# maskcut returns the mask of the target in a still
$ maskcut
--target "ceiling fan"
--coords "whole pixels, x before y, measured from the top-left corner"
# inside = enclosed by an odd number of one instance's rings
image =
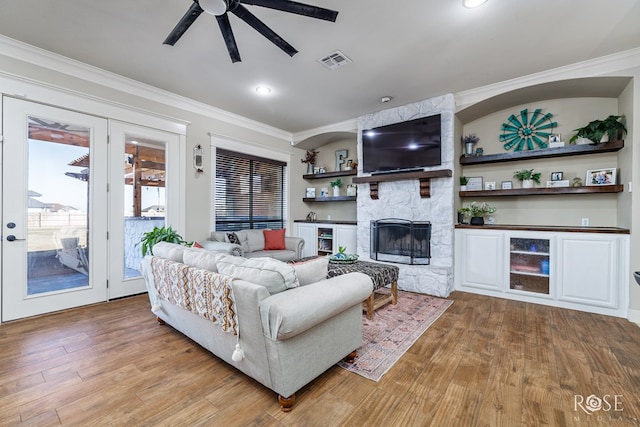
[[[240,56],[228,16],[229,11],[245,22],[265,37],[290,56],[294,56],[298,51],[249,11],[243,4],[259,6],[328,21],[335,22],[338,12],[332,10],[288,0],[192,0],[194,2],[162,44],[174,45],[200,15],[203,11],[215,16],[222,34],[230,56],[233,63],[241,61]]]

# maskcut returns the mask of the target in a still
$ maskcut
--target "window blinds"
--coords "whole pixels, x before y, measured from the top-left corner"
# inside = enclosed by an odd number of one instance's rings
[[[285,220],[284,215],[286,211],[285,200],[286,189],[285,180],[286,163],[279,161],[253,156],[248,154],[230,151],[218,148],[216,152],[215,207],[215,223],[217,231],[233,231],[245,229],[279,229],[284,227]]]

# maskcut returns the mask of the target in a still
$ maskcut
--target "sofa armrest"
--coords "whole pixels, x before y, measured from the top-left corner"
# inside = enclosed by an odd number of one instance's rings
[[[244,256],[244,252],[242,249],[241,245],[236,244],[227,242],[221,242],[208,240],[202,243],[203,248],[210,251],[218,252],[222,252],[230,255],[239,256]]]
[[[296,252],[296,258],[302,258],[303,248],[305,242],[303,238],[296,237],[290,236],[285,236],[285,245],[286,249]]]
[[[285,340],[295,336],[315,326],[357,304],[358,305],[368,297],[374,289],[370,277],[362,273],[354,272],[324,280],[301,287],[295,288],[270,296],[260,302],[260,313],[264,334],[274,340]]]

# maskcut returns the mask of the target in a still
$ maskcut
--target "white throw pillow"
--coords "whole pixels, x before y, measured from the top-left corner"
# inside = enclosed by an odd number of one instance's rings
[[[329,261],[328,257],[321,257],[310,260],[292,264],[301,287],[327,278]]]
[[[264,286],[265,286],[271,295],[279,293],[291,288],[299,287],[299,283],[292,265],[270,258],[254,258],[248,259],[239,257],[227,256],[217,261],[217,268],[219,273]]]

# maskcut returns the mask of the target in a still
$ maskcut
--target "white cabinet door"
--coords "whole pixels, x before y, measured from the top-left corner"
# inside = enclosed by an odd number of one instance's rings
[[[618,275],[616,267],[616,261],[619,257],[617,240],[615,237],[594,235],[590,236],[584,234],[573,237],[564,237],[560,239],[560,261],[559,299],[566,301],[612,308],[618,307]]]
[[[340,246],[345,247],[345,252],[349,254],[357,253],[357,227],[353,225],[336,225],[334,228],[334,253],[337,252]]]
[[[458,285],[503,292],[505,278],[504,243],[504,233],[487,232],[468,230],[458,230],[456,242],[456,257]]]
[[[302,255],[304,257],[313,256],[317,256],[317,244],[316,240],[317,236],[317,229],[316,225],[312,224],[296,224],[296,236],[304,239],[305,243],[303,248]]]

